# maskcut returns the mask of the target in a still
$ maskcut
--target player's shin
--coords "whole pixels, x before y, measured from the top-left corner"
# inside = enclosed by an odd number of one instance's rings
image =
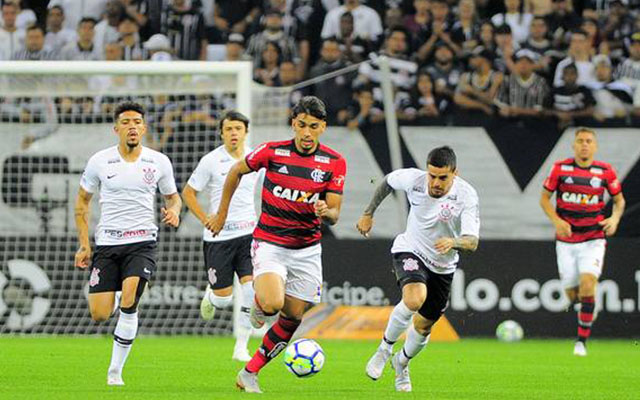
[[[382,340],[380,344],[380,347],[388,351],[392,351],[393,345],[406,330],[415,312],[408,308],[402,299],[394,308],[391,314]]]
[[[133,342],[136,336],[138,328],[138,311],[133,309],[134,310],[122,308],[119,317],[114,333],[114,338],[111,361],[108,372],[108,377],[120,377],[125,363]]]
[[[250,321],[250,310],[255,295],[253,287],[253,282],[249,281],[241,284],[241,296],[240,311],[238,331],[234,352],[234,354],[238,352],[247,352],[248,342],[252,331],[252,327]]]
[[[581,304],[580,310],[578,313],[578,341],[586,342],[590,335],[592,326],[595,306],[595,300],[594,296],[585,296],[580,298]]]
[[[418,354],[421,350],[425,348],[428,343],[430,336],[430,332],[425,336],[418,332],[412,324],[408,330],[406,340],[402,349],[398,357],[398,361],[403,365],[407,365],[410,360]]]
[[[257,373],[270,361],[277,356],[280,352],[284,350],[301,322],[300,320],[289,319],[281,316],[278,319],[268,331],[263,338],[262,344],[248,363],[245,368],[251,373]]]

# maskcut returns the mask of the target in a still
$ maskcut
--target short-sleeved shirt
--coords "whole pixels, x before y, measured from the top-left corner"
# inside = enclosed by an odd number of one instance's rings
[[[339,153],[320,143],[314,152],[309,154],[299,153],[293,140],[263,143],[245,158],[246,164],[253,170],[266,169],[262,193],[262,212],[257,226],[254,232],[254,239],[264,241],[287,248],[304,248],[318,243],[321,238],[321,219],[315,215],[314,206],[318,200],[325,200],[327,192],[342,194],[346,175],[346,161]]]
[[[605,205],[604,199],[605,189],[613,197],[621,192],[621,185],[613,168],[610,164],[595,160],[589,167],[583,168],[576,163],[574,157],[556,162],[553,166],[549,175],[544,182],[544,188],[550,192],[556,192],[556,211],[559,217],[571,224],[572,232],[571,237],[555,237],[560,241],[571,243],[578,243],[596,239],[601,239],[605,237],[603,229],[598,223],[605,219],[603,212]]]
[[[203,240],[209,242],[224,241],[251,234],[255,228],[257,218],[254,205],[254,189],[257,177],[257,173],[251,173],[243,176],[237,189],[231,201],[226,222],[219,236],[213,237],[211,232],[204,227],[203,234]],[[203,157],[189,179],[188,184],[197,191],[205,191],[209,196],[209,213],[215,213],[218,209],[225,181],[229,171],[236,161],[227,151],[224,146],[220,146]],[[244,150],[247,154],[251,150],[248,147]]]
[[[456,177],[448,193],[439,198],[435,198],[429,195],[428,190],[426,172],[418,169],[398,169],[387,176],[387,182],[393,189],[405,191],[410,204],[410,208],[406,230],[395,238],[391,251],[393,253],[410,252],[419,257],[431,271],[441,274],[447,274],[455,271],[459,257],[458,251],[454,249],[444,254],[439,254],[435,248],[436,241],[444,237],[457,238],[464,236],[473,236],[479,238],[480,221],[478,196],[476,190],[467,182],[460,177]]]
[[[172,165],[169,159],[166,155],[145,147],[135,162],[127,162],[121,157],[117,145],[98,152],[89,159],[79,185],[88,193],[100,192],[100,219],[95,234],[96,245],[120,245],[145,241],[156,240],[158,228],[155,224],[154,202],[157,189],[164,195],[169,195],[177,192]]]

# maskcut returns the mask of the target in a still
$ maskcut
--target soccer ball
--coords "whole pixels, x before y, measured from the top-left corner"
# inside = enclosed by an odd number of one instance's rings
[[[321,347],[314,340],[308,339],[299,339],[289,345],[286,349],[284,356],[284,362],[288,370],[296,376],[301,378],[313,376],[321,370],[325,361],[325,355]]]
[[[516,342],[522,339],[524,334],[523,329],[520,324],[515,321],[511,320],[506,320],[499,324],[496,330],[496,336],[500,341],[507,342]]]

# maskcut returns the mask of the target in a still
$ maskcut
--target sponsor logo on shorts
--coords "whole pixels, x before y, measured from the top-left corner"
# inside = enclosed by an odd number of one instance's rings
[[[143,181],[148,184],[150,184],[154,183],[155,179],[155,169],[151,168],[143,168],[144,175],[143,177]]]
[[[141,229],[137,230],[125,231],[109,229],[105,229],[104,234],[110,237],[115,238],[122,239],[138,237],[143,237],[147,236],[152,235],[151,231],[147,229]]]
[[[212,268],[211,267],[208,271],[208,278],[211,285],[215,285],[215,284],[217,281],[216,270]]]
[[[147,274],[151,274],[151,272],[148,268],[144,267],[146,268],[143,268],[143,271]]]
[[[317,168],[313,170],[310,175],[313,181],[317,183],[319,183],[323,182],[326,172],[318,168]]]
[[[92,287],[94,287],[99,284],[100,280],[100,275],[99,277],[100,269],[96,268],[93,268],[91,273],[89,281],[89,285]]]
[[[403,264],[403,269],[406,271],[415,271],[419,269],[419,264],[418,260],[410,258],[407,258],[402,260]]]
[[[275,155],[280,156],[286,157],[290,157],[290,150],[286,149],[275,149]]]

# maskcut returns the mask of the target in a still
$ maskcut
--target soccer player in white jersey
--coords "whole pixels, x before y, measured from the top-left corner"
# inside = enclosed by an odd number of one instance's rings
[[[89,282],[89,307],[92,319],[97,322],[105,321],[111,316],[114,305],[116,291],[122,291],[120,302],[120,314],[115,328],[112,355],[107,377],[107,385],[123,385],[122,370],[138,329],[137,305],[146,285],[156,270],[157,248],[156,242],[158,229],[155,224],[154,202],[157,189],[164,195],[166,205],[162,209],[162,222],[172,227],[178,227],[181,200],[176,187],[172,165],[168,157],[158,152],[142,146],[142,138],[146,134],[145,111],[141,104],[130,102],[117,104],[114,114],[114,132],[119,138],[119,144],[98,152],[89,159],[81,179],[75,207],[75,218],[80,246],[75,256],[75,266],[79,268],[91,267]],[[89,238],[89,220],[90,202],[95,192],[100,194],[100,220],[95,232],[96,248],[93,257]]]
[[[408,364],[428,343],[432,326],[440,317],[447,307],[453,277],[461,250],[475,251],[478,245],[480,224],[478,197],[474,188],[457,175],[456,156],[450,146],[435,148],[427,155],[427,172],[417,169],[401,169],[388,174],[377,188],[373,198],[356,225],[360,233],[367,237],[373,225],[373,215],[380,203],[394,190],[404,190],[411,205],[406,231],[396,237],[391,250],[395,273],[399,284],[402,288],[402,299],[391,313],[382,341],[366,367],[366,374],[375,381],[381,377],[387,360],[391,357],[394,344],[409,325],[404,347],[392,357],[391,365],[395,372],[395,387],[397,391],[408,392],[412,390]]]
[[[183,190],[183,197],[186,205],[204,226],[203,245],[205,263],[208,273],[209,284],[201,303],[201,315],[204,320],[213,320],[216,308],[226,308],[232,304],[233,284],[234,271],[237,274],[242,288],[241,293],[242,299],[239,331],[232,358],[237,361],[248,362],[251,358],[247,346],[251,331],[249,313],[254,297],[252,277],[251,249],[252,235],[257,219],[254,204],[254,191],[257,173],[251,173],[244,176],[231,203],[227,220],[220,234],[214,237],[208,228],[213,221],[214,214],[218,208],[226,176],[233,165],[252,150],[245,143],[248,131],[249,119],[238,111],[228,111],[220,119],[219,126],[223,144],[203,157]],[[196,197],[197,192],[207,190],[210,199],[209,214],[202,210]]]

